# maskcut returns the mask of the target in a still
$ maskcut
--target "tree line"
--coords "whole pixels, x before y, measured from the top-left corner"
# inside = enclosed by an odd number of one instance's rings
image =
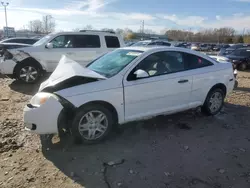
[[[232,28],[228,27],[224,27],[222,28],[208,29],[204,29],[197,32],[192,32],[191,30],[187,31],[183,30],[177,30],[173,29],[165,31],[164,35],[167,35],[167,38],[171,41],[179,41],[192,42],[215,43],[250,43],[250,32],[243,35],[237,34],[236,30]],[[30,21],[28,25],[29,30],[35,33],[40,34],[47,34],[54,31],[56,24],[54,18],[50,15],[45,15],[40,21],[39,19]],[[122,35],[125,40],[129,40],[140,39],[139,32],[141,35],[141,31],[135,32],[128,28],[121,29],[120,27],[115,30],[110,28],[103,28],[102,31],[110,31],[115,32]],[[90,25],[84,26],[86,27],[73,29],[73,31],[79,31],[80,29],[93,30],[95,29]],[[147,34],[156,34],[151,30],[145,28],[144,33]]]
[[[37,34],[46,34],[50,33],[54,31],[56,26],[55,19],[50,15],[47,15],[43,16],[41,20],[39,19],[29,21],[28,26],[28,30]]]
[[[247,34],[243,36],[236,33],[235,29],[226,27],[225,28],[213,29],[208,29],[202,30],[196,33],[190,31],[176,30],[167,30],[165,34],[167,35],[170,40],[177,41],[197,42],[212,43],[250,43],[250,33]]]

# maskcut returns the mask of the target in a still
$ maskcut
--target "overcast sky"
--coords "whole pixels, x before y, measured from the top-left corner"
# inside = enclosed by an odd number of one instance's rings
[[[140,29],[141,20],[145,20],[145,28],[154,30],[155,32],[159,32],[165,29],[182,29],[196,31],[202,28],[209,28],[230,26],[241,32],[245,28],[250,30],[250,0],[85,0],[81,1],[61,0],[3,0],[11,4],[7,7],[8,19],[8,25],[17,29],[27,27],[27,23],[31,20],[40,19],[43,15],[50,14],[55,18],[57,23],[56,30],[71,30],[77,28],[82,28],[87,25],[92,25],[95,29],[108,28],[130,28],[136,31]],[[4,12],[3,7],[0,7],[0,29],[5,25]]]

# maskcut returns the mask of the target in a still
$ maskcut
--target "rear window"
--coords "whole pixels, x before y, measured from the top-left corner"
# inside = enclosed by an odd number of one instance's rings
[[[189,69],[193,69],[200,68],[212,65],[214,64],[209,61],[205,59],[198,56],[186,53],[184,53],[185,62],[187,63],[187,68]]]
[[[100,46],[100,39],[98,35],[75,35],[74,38],[74,48],[100,48],[101,44]]]
[[[118,37],[112,36],[105,36],[105,40],[106,42],[107,48],[119,48],[120,47],[120,43],[119,42]]]

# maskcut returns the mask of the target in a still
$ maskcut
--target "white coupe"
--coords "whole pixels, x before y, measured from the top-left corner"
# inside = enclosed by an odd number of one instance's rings
[[[235,80],[231,63],[220,63],[207,56],[197,52],[183,48],[165,47],[128,47],[118,49],[103,56],[95,60],[85,68],[76,62],[64,56],[55,70],[48,80],[41,84],[39,91],[24,108],[24,121],[26,129],[39,134],[49,134],[60,133],[64,130],[69,130],[75,138],[87,143],[94,143],[99,141],[106,137],[113,127],[132,121],[150,118],[162,114],[170,114],[201,106],[203,112],[209,115],[215,115],[220,111],[223,105],[224,99],[233,89]]]

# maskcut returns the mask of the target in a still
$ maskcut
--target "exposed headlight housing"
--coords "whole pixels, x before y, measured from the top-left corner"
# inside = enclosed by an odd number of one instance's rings
[[[38,107],[44,104],[44,102],[45,104],[47,100],[52,97],[58,100],[57,96],[53,94],[44,92],[40,92],[33,96],[30,102],[30,104],[36,107]]]

